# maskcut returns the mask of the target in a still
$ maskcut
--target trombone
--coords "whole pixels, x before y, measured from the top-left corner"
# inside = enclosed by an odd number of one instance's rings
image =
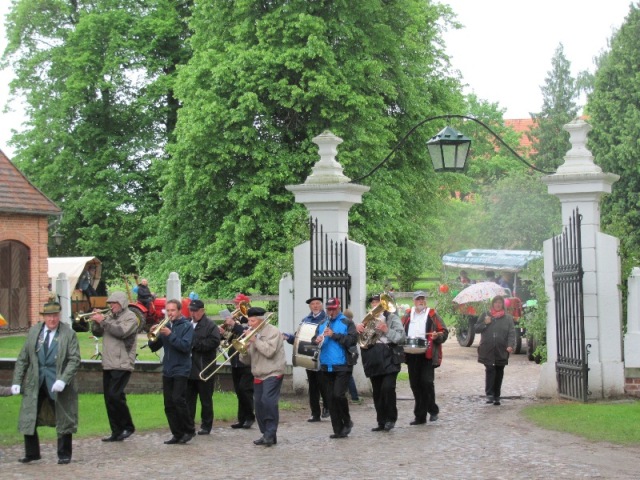
[[[236,325],[241,323],[240,318],[247,315],[248,310],[252,306],[247,302],[240,302],[235,310],[231,313],[230,318],[234,320]],[[232,342],[233,338],[233,334],[232,327],[228,327],[223,323],[221,327],[222,332],[221,333],[223,341],[224,347],[228,349]]]
[[[269,322],[274,313],[268,313],[263,319],[254,329],[248,329],[241,335],[237,339],[233,339],[230,346],[225,349],[211,362],[202,369],[199,376],[202,381],[207,381],[213,377],[225,364],[239,353],[246,354],[248,349],[248,343],[251,338],[262,330]],[[217,361],[221,356],[224,360],[212,373],[205,375],[206,372],[216,365]],[[227,357],[227,353],[232,347],[236,351],[231,355]]]
[[[98,313],[105,314],[111,311],[110,307],[104,309],[90,312],[79,314],[81,313],[77,313],[73,320],[76,322],[82,322],[86,321],[86,318],[93,316],[93,315]]]

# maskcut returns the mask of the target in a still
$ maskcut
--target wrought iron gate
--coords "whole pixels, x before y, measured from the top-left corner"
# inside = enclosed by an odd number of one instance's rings
[[[310,236],[310,246],[311,296],[319,296],[325,299],[337,297],[340,301],[343,309],[348,308],[350,304],[350,297],[351,277],[348,271],[347,238],[342,241],[328,240],[328,234],[323,232],[323,227],[318,224],[318,220],[309,218]]]
[[[584,322],[583,291],[583,278],[581,240],[581,217],[576,207],[568,225],[561,234],[553,238],[553,280],[555,296],[555,306],[557,349],[556,373],[560,396],[586,402],[589,394],[588,387],[588,349],[591,345],[586,345]]]

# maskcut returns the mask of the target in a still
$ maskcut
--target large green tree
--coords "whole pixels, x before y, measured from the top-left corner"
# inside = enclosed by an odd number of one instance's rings
[[[637,5],[632,4],[629,13],[621,27],[611,38],[609,50],[600,57],[595,77],[594,91],[589,95],[586,110],[593,129],[589,135],[589,148],[604,171],[620,175],[620,179],[613,185],[612,193],[602,200],[602,225],[604,230],[619,238],[623,269],[623,279],[628,276],[632,268],[640,263],[640,165],[638,161],[640,155],[640,77],[637,72],[640,61],[640,11]]]
[[[292,247],[307,238],[306,209],[296,204],[284,185],[302,183],[319,157],[311,139],[328,128],[344,139],[338,158],[348,176],[356,178],[370,170],[413,125],[427,116],[460,110],[462,102],[458,80],[449,72],[448,60],[442,48],[441,29],[452,21],[449,8],[421,0],[310,1],[306,0],[245,1],[205,0],[196,3],[191,21],[193,57],[179,72],[176,93],[182,105],[171,155],[162,173],[164,205],[157,217],[158,233],[149,243],[160,251],[149,258],[154,272],[180,271],[187,283],[211,287],[211,293],[222,294],[240,290],[275,291],[281,273],[291,269]],[[351,216],[351,237],[368,245],[368,270],[373,279],[397,274],[407,262],[424,264],[429,236],[429,214],[448,193],[447,176],[436,177],[429,168],[423,143],[437,130],[438,124],[415,133],[383,169],[364,181],[372,186],[362,205],[353,208]]]
[[[562,162],[566,153],[571,147],[568,133],[563,130],[564,125],[575,119],[578,113],[577,99],[580,93],[580,89],[570,70],[571,64],[564,54],[564,48],[561,43],[557,48],[551,61],[552,66],[541,89],[543,96],[543,104],[540,112],[531,114],[534,121],[534,125],[527,134],[531,141],[534,152],[531,157],[536,166],[543,170],[554,172]]]
[[[54,252],[59,255],[96,255],[112,267],[116,261],[128,269],[131,249],[139,249],[145,236],[154,230],[143,228],[144,219],[160,207],[156,171],[151,167],[155,160],[162,157],[162,150],[175,126],[178,105],[172,93],[172,83],[176,65],[186,61],[188,53],[185,43],[190,2],[165,0],[16,0],[6,22],[8,43],[4,56],[5,65],[11,65],[17,77],[11,86],[13,92],[25,99],[27,116],[26,129],[13,137],[16,153],[15,162],[28,177],[63,209],[62,233],[66,236],[63,245]]]

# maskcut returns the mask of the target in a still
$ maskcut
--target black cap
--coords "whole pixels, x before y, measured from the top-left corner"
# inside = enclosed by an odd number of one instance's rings
[[[323,298],[318,296],[313,296],[315,297],[312,297],[307,300],[306,299],[306,304],[310,304],[312,301],[316,301],[316,300],[321,302],[321,303],[323,302]]]
[[[204,303],[203,301],[198,299],[195,299],[191,301],[189,305],[189,310],[197,311],[198,310],[204,308]]]
[[[380,294],[374,294],[370,296],[369,301],[369,302],[376,301],[380,301],[381,299],[381,298]]]
[[[247,317],[261,317],[265,315],[266,314],[266,310],[260,307],[252,307],[250,308],[249,308],[247,313]]]

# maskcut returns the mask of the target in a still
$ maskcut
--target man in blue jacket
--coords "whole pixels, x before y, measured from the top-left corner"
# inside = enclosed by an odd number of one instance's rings
[[[349,405],[346,395],[353,368],[353,363],[350,359],[349,348],[355,347],[357,340],[357,333],[355,324],[341,313],[340,301],[337,297],[328,300],[325,306],[327,317],[326,321],[320,324],[318,328],[318,334],[315,340],[320,347],[320,353],[319,357],[322,385],[325,393],[325,397],[328,401],[331,420],[334,434],[330,435],[331,439],[346,438],[349,434],[353,426],[349,411]]]
[[[191,371],[191,356],[193,333],[193,329],[190,323],[181,313],[181,304],[179,300],[172,299],[166,302],[166,314],[171,321],[170,326],[161,328],[155,342],[149,341],[149,347],[154,352],[164,347],[163,370],[163,392],[165,413],[173,436],[164,444],[184,444],[190,441],[195,435],[194,419],[188,407],[186,396],[188,378]]]

